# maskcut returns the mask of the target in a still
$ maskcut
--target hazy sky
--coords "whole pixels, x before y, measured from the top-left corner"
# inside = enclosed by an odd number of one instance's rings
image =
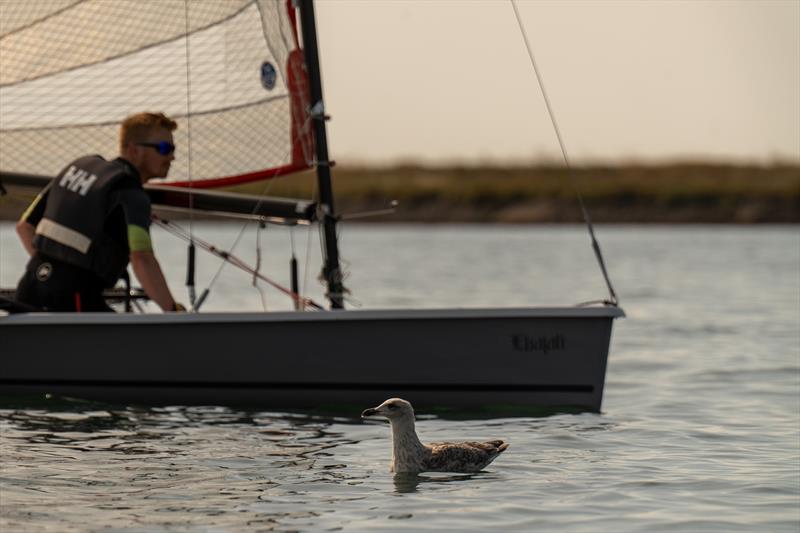
[[[518,0],[518,6],[570,157],[575,161],[652,161],[706,158],[755,162],[800,161],[800,0],[688,1],[567,1]],[[409,160],[428,162],[530,161],[535,158],[560,158],[559,148],[509,0],[317,0],[318,27],[327,109],[332,118],[329,129],[331,155],[340,161],[386,162]]]

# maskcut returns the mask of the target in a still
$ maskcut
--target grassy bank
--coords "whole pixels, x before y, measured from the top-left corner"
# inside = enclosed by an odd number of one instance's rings
[[[800,166],[783,165],[761,166],[743,166],[689,163],[653,166],[594,166],[567,171],[558,167],[425,167],[411,165],[379,168],[338,166],[333,169],[337,211],[344,215],[384,208],[393,200],[400,202],[395,214],[363,219],[373,221],[477,222],[579,222],[582,218],[575,190],[580,191],[593,219],[598,222],[633,222],[800,223]],[[268,195],[309,198],[315,189],[315,173],[308,173],[239,188],[241,192],[260,193],[266,189]],[[29,198],[0,198],[0,215],[6,219],[19,217]]]
[[[657,166],[588,167],[570,171],[557,167],[452,167],[442,168],[411,166],[384,168],[334,167],[337,211],[344,214],[379,209],[395,199],[400,203],[395,214],[373,219],[402,221],[559,222],[575,222],[583,220],[575,192],[579,190],[594,220],[601,222],[723,222],[727,223],[800,222],[800,166],[777,165],[764,167],[703,164],[676,164]],[[299,197],[308,197],[314,186],[315,175],[308,174],[292,179],[282,179],[270,185],[269,194]]]

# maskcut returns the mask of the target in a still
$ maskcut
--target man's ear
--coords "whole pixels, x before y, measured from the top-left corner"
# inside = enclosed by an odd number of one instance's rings
[[[141,148],[134,143],[130,141],[125,147],[122,154],[125,158],[132,162],[137,162],[140,157]]]

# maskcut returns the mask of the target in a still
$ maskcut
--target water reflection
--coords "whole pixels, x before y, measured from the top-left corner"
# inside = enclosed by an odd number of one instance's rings
[[[144,409],[135,407],[83,410],[78,406],[61,406],[61,410],[20,410],[0,409],[0,423],[3,428],[4,446],[8,460],[34,446],[38,449],[46,445],[48,455],[74,458],[74,452],[93,452],[148,456],[153,460],[171,458],[192,457],[219,468],[235,468],[248,461],[268,461],[271,467],[310,470],[322,459],[325,464],[320,468],[324,472],[343,469],[344,464],[329,464],[333,448],[355,442],[344,437],[343,432],[331,430],[334,420],[239,411],[224,407],[173,407]]]
[[[417,492],[420,484],[427,483],[433,483],[438,484],[468,481],[480,475],[480,473],[459,474],[451,473],[436,474],[396,473],[393,478],[396,493],[410,493]]]
[[[277,528],[295,527],[308,528],[321,511],[306,508],[312,503],[330,513],[346,502],[356,502],[364,498],[359,487],[367,477],[363,471],[352,467],[352,452],[340,449],[359,443],[347,434],[353,422],[329,418],[236,410],[225,407],[162,407],[149,409],[128,407],[68,404],[44,409],[0,409],[0,448],[4,466],[0,484],[3,499],[0,526],[26,523],[35,512],[43,529],[67,530],[92,516],[99,518],[113,515],[118,528],[125,530],[144,518],[157,524],[159,515],[192,516],[197,523],[237,530],[244,524],[270,524]],[[83,511],[79,514],[68,502],[81,501]]]

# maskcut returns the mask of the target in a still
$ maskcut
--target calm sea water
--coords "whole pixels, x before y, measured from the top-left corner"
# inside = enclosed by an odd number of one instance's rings
[[[483,473],[471,475],[433,474],[398,478],[389,473],[390,437],[386,424],[361,422],[357,417],[329,418],[274,412],[243,412],[221,406],[151,408],[45,401],[35,406],[0,404],[0,527],[1,531],[208,532],[271,531],[798,531],[800,527],[800,227],[746,227],[687,226],[673,227],[608,226],[597,228],[610,271],[628,317],[615,325],[602,414],[557,415],[539,418],[449,420],[419,413],[418,431],[424,441],[489,438],[509,439],[512,447]],[[341,240],[353,298],[365,307],[506,306],[574,303],[606,296],[584,229],[570,226],[376,226],[344,227]],[[313,266],[303,278],[311,296],[322,299],[316,275],[320,245],[305,229],[268,228],[262,235],[246,231],[235,253],[254,263],[256,237],[260,237],[263,272],[285,283],[292,237],[302,264],[309,249]],[[254,289],[250,278],[228,266],[216,277],[205,309],[287,309],[290,305],[272,289]],[[155,244],[175,292],[184,300],[184,245],[159,232]],[[0,285],[14,285],[24,260],[8,223],[0,226]],[[223,247],[235,242],[239,228],[197,223],[196,234]],[[202,289],[218,274],[219,261],[202,255],[197,278]]]

